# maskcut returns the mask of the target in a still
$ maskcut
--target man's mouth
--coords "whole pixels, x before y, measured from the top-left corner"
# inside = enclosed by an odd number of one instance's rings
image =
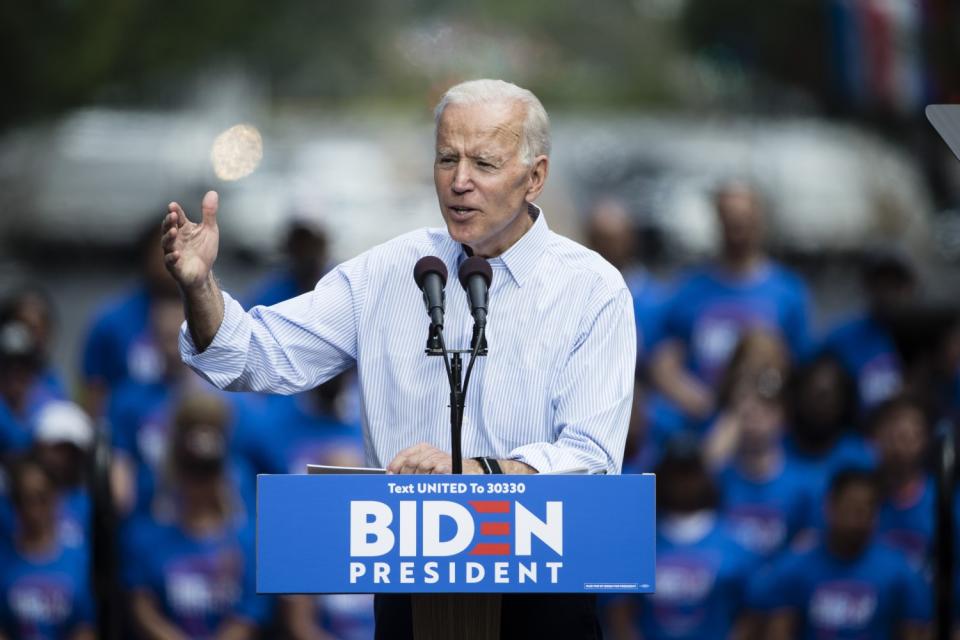
[[[464,206],[455,205],[453,206],[448,206],[447,209],[455,220],[465,220],[469,218],[477,211],[476,209]]]

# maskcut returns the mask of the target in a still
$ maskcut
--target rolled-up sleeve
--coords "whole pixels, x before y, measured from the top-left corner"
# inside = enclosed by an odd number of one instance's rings
[[[531,443],[513,449],[507,457],[527,464],[541,472],[552,472],[584,467],[591,473],[619,473],[622,465],[633,395],[636,351],[636,334],[632,299],[625,286],[606,301],[598,301],[599,313],[587,315],[587,323],[557,378],[553,401],[557,439],[551,443]]]
[[[357,277],[362,276],[362,263],[357,259],[342,265],[325,276],[312,291],[269,307],[258,306],[247,312],[227,293],[223,291],[224,319],[211,344],[202,352],[198,352],[186,324],[181,327],[179,347],[183,361],[200,375],[219,388],[234,391],[251,391],[290,394],[314,388],[349,367],[356,360]]]

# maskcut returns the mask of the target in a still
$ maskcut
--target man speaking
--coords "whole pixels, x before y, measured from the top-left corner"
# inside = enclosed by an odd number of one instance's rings
[[[419,258],[436,255],[453,274],[469,255],[484,257],[492,269],[486,332],[490,355],[476,361],[463,418],[464,473],[538,473],[585,467],[592,472],[620,473],[631,403],[636,344],[631,298],[619,272],[595,253],[551,231],[536,200],[543,189],[549,170],[549,119],[540,102],[530,91],[499,80],[474,80],[448,89],[436,108],[434,181],[445,228],[416,230],[382,244],[338,266],[320,280],[313,291],[270,307],[255,307],[248,312],[218,285],[212,271],[218,250],[217,193],[208,191],[202,202],[202,223],[190,223],[180,205],[172,202],[163,223],[164,261],[181,288],[187,321],[180,342],[182,358],[201,375],[222,389],[291,394],[316,387],[356,362],[360,382],[367,463],[395,473],[451,473],[452,467],[447,389],[443,361],[424,354],[429,322],[412,271]],[[500,620],[504,637],[599,638],[592,596],[504,596]],[[443,336],[448,349],[469,346],[474,322],[465,290],[454,282],[447,288]],[[378,638],[412,638],[409,597],[379,595],[375,603]]]

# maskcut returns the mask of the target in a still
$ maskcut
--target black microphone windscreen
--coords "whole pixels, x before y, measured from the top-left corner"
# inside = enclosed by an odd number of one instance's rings
[[[474,275],[481,275],[489,289],[492,279],[492,269],[486,260],[478,256],[473,256],[466,259],[460,266],[458,275],[461,285],[466,289],[468,285],[469,278]]]
[[[435,273],[440,276],[444,287],[447,280],[448,272],[445,263],[439,258],[435,256],[424,256],[417,261],[414,270],[414,278],[419,288],[423,289],[424,278],[430,273]]]

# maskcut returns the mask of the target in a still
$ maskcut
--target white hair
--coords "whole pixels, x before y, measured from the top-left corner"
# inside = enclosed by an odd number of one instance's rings
[[[448,89],[441,98],[434,111],[435,122],[437,126],[445,108],[452,104],[480,104],[521,103],[525,108],[525,115],[522,128],[520,147],[520,156],[523,163],[529,166],[538,155],[549,155],[551,146],[549,124],[549,118],[539,99],[530,91],[502,80],[486,79],[478,79],[460,83]]]

